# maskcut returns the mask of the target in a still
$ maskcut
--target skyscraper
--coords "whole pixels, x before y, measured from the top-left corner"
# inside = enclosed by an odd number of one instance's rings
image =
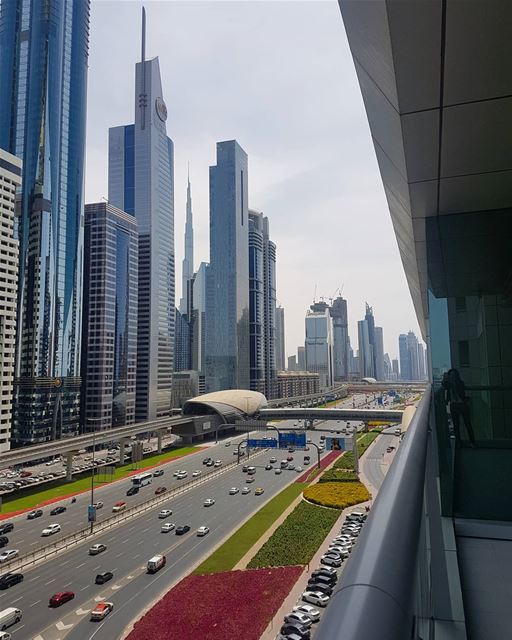
[[[288,363],[287,370],[291,372],[293,371],[297,371],[297,362],[296,355],[290,355],[292,356],[288,356]]]
[[[370,377],[374,378],[375,376],[373,353],[373,347],[369,340],[369,329],[367,320],[365,319],[358,322],[358,343],[359,347],[358,352],[358,356],[359,372],[360,378]]]
[[[217,143],[217,164],[210,167],[210,276],[208,280],[209,291],[207,297],[207,387],[209,391],[237,388],[250,389],[249,324],[249,304],[248,179],[248,163],[247,154],[235,140]]]
[[[408,347],[411,366],[411,380],[415,381],[420,379],[419,365],[418,346],[418,340],[413,331],[409,331],[407,335],[407,343]]]
[[[425,363],[425,351],[422,343],[418,341],[418,366],[419,380],[425,380],[427,377]]]
[[[347,301],[340,296],[332,302],[330,312],[333,322],[333,354],[334,380],[347,380],[349,372],[348,335],[348,320]]]
[[[175,314],[175,335],[174,358],[174,370],[177,372],[190,370],[192,368],[191,357],[191,323],[189,323],[187,314],[182,314],[180,310],[176,307]],[[188,284],[193,281],[188,281]]]
[[[305,350],[307,371],[319,373],[320,377],[320,388],[324,389],[332,386],[333,382],[332,328],[332,321],[327,303],[314,303],[306,313],[305,324]]]
[[[187,185],[186,216],[185,235],[185,245],[184,258],[182,264],[182,296],[180,302],[179,310],[182,315],[186,315],[190,321],[189,317],[191,312],[189,303],[190,293],[190,283],[193,277],[194,271],[194,244],[193,229],[192,208],[191,189],[190,180],[188,176]]]
[[[263,258],[264,280],[264,305],[265,365],[265,396],[270,399],[277,397],[278,390],[277,381],[276,352],[276,244],[270,240],[269,222],[267,217],[263,217]]]
[[[22,159],[22,184],[18,191],[20,206],[16,234],[19,239],[19,274],[18,287],[15,392],[16,400],[12,435],[16,444],[29,444],[77,434],[79,430],[80,395],[80,356],[83,250],[83,195],[89,19],[89,2],[12,0],[0,2],[0,147]]]
[[[407,334],[399,334],[399,348],[400,370],[400,379],[406,381],[412,381],[411,363],[410,354],[408,345]]]
[[[297,349],[297,362],[298,370],[301,371],[306,371],[305,351],[305,347],[301,346],[300,345]]]
[[[135,216],[137,220],[139,233],[139,280],[136,399],[136,421],[150,420],[169,415],[171,408],[171,394],[174,350],[175,296],[173,159],[173,144],[166,132],[167,109],[163,99],[158,57],[146,61],[145,46],[145,13],[143,8],[142,46],[141,61],[136,64],[135,95],[135,124],[115,127],[109,130],[109,201],[117,207]]]
[[[10,447],[13,401],[13,388],[15,364],[16,318],[19,244],[14,232],[16,191],[21,185],[21,161],[15,156],[5,151],[0,148],[0,289],[2,293],[2,300],[0,304],[0,352],[1,356],[0,377],[0,453],[8,451]]]
[[[275,342],[276,366],[277,371],[285,371],[285,331],[284,308],[279,305],[276,309],[276,320],[275,327],[276,325]]]
[[[191,353],[191,369],[204,374],[205,367],[206,332],[207,284],[209,266],[207,263],[201,262],[198,270],[194,275],[191,288],[192,292]]]
[[[393,359],[392,362],[392,371],[396,376],[397,381],[400,377],[399,363],[398,359]]]
[[[382,327],[378,327],[376,326],[374,330],[374,350],[375,372],[375,376],[378,381],[382,381],[386,379],[385,374],[384,352],[383,339],[383,332]]]
[[[85,205],[85,214],[83,334],[82,365],[82,424],[85,431],[115,427],[131,424],[135,421],[135,408],[137,341],[138,239],[137,223],[134,217],[105,202]]]

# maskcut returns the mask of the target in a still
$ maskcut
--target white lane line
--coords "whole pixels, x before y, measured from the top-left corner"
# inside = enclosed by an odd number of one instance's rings
[[[115,557],[117,558],[123,555],[122,551],[121,553],[117,554]]]
[[[24,597],[22,596],[19,597],[12,601],[12,605],[13,604],[22,599]]]
[[[33,581],[37,580],[41,577],[40,576],[36,576],[34,577],[29,580],[30,582]]]
[[[76,566],[76,569],[78,569],[85,565],[87,563],[83,562],[85,563],[82,563]]]
[[[99,569],[101,565],[96,566],[94,569],[93,567],[93,571],[98,570]]]
[[[72,584],[72,580],[71,582],[66,583],[68,584],[63,585],[64,588],[70,586]]]
[[[22,540],[18,540],[17,543],[18,544],[20,544],[24,542],[24,539],[20,539]]]
[[[88,585],[80,589],[80,591],[84,591],[89,588],[90,588],[90,585]]]
[[[145,541],[146,540],[141,540],[136,544],[143,544]]]
[[[123,540],[121,543],[121,544],[125,544],[125,543],[129,542],[129,539],[125,539],[127,540]]]
[[[55,578],[53,579],[52,579],[45,583],[45,585],[48,585],[56,581],[56,578]]]
[[[42,601],[40,600],[39,600],[35,602],[28,606],[32,607],[40,603]]]
[[[71,560],[67,560],[67,561],[60,563],[60,566],[64,566],[67,565],[70,561]]]
[[[141,554],[136,554],[138,555],[133,556],[134,559],[138,558]]]

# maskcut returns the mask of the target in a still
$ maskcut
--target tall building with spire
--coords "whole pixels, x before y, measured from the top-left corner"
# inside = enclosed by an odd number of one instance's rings
[[[0,2],[0,147],[22,160],[22,183],[17,188],[16,199],[19,206],[15,220],[15,236],[19,241],[19,267],[16,320],[17,324],[15,377],[15,407],[12,437],[14,444],[25,445],[78,434],[80,407],[80,356],[82,308],[83,230],[83,199],[90,0],[72,2],[65,0],[8,0]]]
[[[180,300],[179,310],[182,315],[186,315],[189,319],[191,314],[190,293],[191,282],[194,275],[194,245],[193,228],[192,205],[190,179],[188,175],[187,184],[186,217],[185,230],[185,247],[184,258],[182,264],[182,296]]]
[[[141,61],[136,64],[135,93],[135,124],[110,128],[109,133],[109,203],[136,217],[139,234],[138,265],[139,269],[136,392],[136,421],[152,420],[170,414],[174,349],[175,311],[175,285],[173,143],[166,133],[167,110],[163,97],[158,57],[146,60],[145,10],[142,11],[142,40]]]

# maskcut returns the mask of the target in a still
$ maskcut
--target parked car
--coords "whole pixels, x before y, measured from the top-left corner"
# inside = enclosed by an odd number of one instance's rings
[[[294,611],[284,617],[285,623],[293,623],[302,625],[309,629],[312,625],[312,621],[309,616],[300,612]]]
[[[286,623],[281,628],[280,633],[286,637],[288,637],[293,633],[300,637],[301,639],[306,640],[310,639],[310,632],[309,628],[303,625]]]
[[[220,467],[222,465],[222,461],[220,460],[216,460],[214,463],[214,467]]]
[[[95,584],[104,584],[112,579],[113,579],[113,573],[109,571],[104,572],[96,575],[95,582]]]
[[[269,461],[271,464],[275,464],[277,462],[277,458],[275,457],[271,457]]]
[[[248,476],[246,479],[246,483],[249,484],[255,482],[255,478],[251,476]]]
[[[311,575],[326,575],[338,577],[338,572],[336,568],[323,566],[313,571]]]
[[[97,555],[105,551],[106,551],[107,547],[106,545],[101,543],[99,543],[92,545],[89,549],[89,555]]]
[[[58,607],[67,602],[75,598],[74,592],[68,591],[62,591],[64,592],[59,592],[50,597],[49,604],[50,607]]]
[[[320,562],[322,564],[333,567],[340,567],[342,564],[342,560],[339,556],[335,557],[330,555],[325,555],[321,557]],[[314,604],[316,603],[311,603]]]
[[[113,609],[114,605],[110,602],[102,602],[97,604],[95,608],[91,611],[90,620],[93,621],[99,621],[104,619]]]
[[[302,605],[298,605],[293,607],[293,612],[300,613],[306,615],[313,622],[317,622],[320,618],[320,611],[311,605],[304,604]]]
[[[178,526],[176,529],[176,535],[182,535],[190,531],[190,526],[188,525],[181,525],[183,526]]]
[[[323,593],[328,596],[331,596],[333,591],[332,587],[326,584],[319,582],[314,579],[309,579],[308,583],[306,588],[313,591]]]
[[[316,606],[325,607],[329,601],[329,597],[324,594],[320,592],[311,591],[307,591],[302,594],[302,601],[312,604]]]
[[[282,473],[282,469],[280,468],[276,468],[275,470],[275,474],[278,475],[280,475]]]
[[[40,517],[43,515],[43,510],[39,509],[35,509],[27,514],[27,519],[30,520]]]
[[[61,525],[57,523],[54,523],[43,529],[41,535],[44,537],[53,535],[61,531]]]
[[[0,577],[0,589],[4,590],[9,588],[23,581],[24,575],[20,573],[7,573]]]
[[[255,490],[254,494],[257,496],[262,495],[264,493],[264,489],[261,487],[257,487]]]

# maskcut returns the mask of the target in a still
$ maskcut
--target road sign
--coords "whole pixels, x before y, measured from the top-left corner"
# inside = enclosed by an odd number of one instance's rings
[[[346,438],[331,437],[327,437],[325,440],[326,446],[326,450],[335,450],[344,451],[347,449],[346,442]]]
[[[277,448],[277,440],[272,438],[267,439],[248,439],[248,448]]]
[[[306,433],[284,432],[279,432],[279,448],[298,447],[306,447]]]
[[[88,522],[95,522],[96,520],[96,507],[93,505],[89,505],[88,508]]]

